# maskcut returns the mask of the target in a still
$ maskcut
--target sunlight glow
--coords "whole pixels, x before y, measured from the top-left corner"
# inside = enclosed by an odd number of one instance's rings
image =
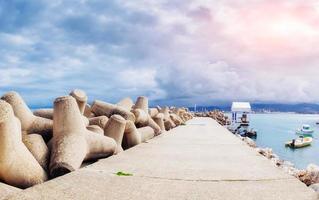
[[[292,18],[286,18],[277,20],[275,20],[270,24],[269,29],[269,33],[274,36],[281,37],[301,37],[314,36],[319,33],[318,32],[314,27],[300,20]]]

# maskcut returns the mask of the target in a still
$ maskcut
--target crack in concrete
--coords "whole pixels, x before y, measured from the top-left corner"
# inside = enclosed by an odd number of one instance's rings
[[[145,178],[156,179],[166,180],[177,181],[181,181],[198,182],[267,182],[274,181],[291,180],[296,180],[292,177],[293,178],[278,178],[260,179],[190,179],[172,178],[159,177],[145,176],[134,176],[137,177]]]

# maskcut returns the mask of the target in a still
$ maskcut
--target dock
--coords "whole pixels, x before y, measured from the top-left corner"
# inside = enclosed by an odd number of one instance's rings
[[[156,199],[171,199],[248,200],[305,200],[316,199],[316,193],[298,180],[271,164],[271,162],[240,140],[226,129],[211,118],[193,118],[184,126],[180,126],[157,137],[114,156],[100,160],[76,171],[25,190],[16,190],[5,193],[4,199],[110,199],[114,200],[143,199],[147,200]],[[130,176],[117,176],[116,172],[122,172],[130,174]]]

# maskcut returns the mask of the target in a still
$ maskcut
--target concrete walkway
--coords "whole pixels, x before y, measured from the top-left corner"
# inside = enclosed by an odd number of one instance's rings
[[[213,120],[208,118],[196,118],[188,122],[186,126],[181,126],[160,136],[117,155],[97,162],[80,170],[23,191],[15,193],[10,199],[128,199],[207,199],[226,200],[230,199],[239,200],[261,200],[265,199],[284,200],[300,200],[315,199],[314,192],[296,179],[275,167],[265,158],[249,147]],[[119,171],[131,173],[134,176],[122,177],[114,175]]]

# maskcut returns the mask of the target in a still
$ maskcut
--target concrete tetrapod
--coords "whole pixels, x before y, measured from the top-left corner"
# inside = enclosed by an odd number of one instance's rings
[[[164,119],[163,117],[164,121],[165,129],[168,131],[169,130],[176,127],[176,124],[171,120],[170,116],[169,109],[168,107],[165,107],[161,109],[160,113],[163,113],[164,115]]]
[[[60,176],[80,168],[82,162],[86,159],[95,159],[98,157],[105,157],[113,154],[116,147],[116,142],[112,139],[87,130],[83,122],[82,116],[78,107],[76,100],[70,96],[64,96],[56,99],[54,103],[54,115],[53,134],[50,165],[50,176],[55,177]]]
[[[178,126],[182,124],[183,123],[184,123],[182,119],[176,114],[175,113],[171,113],[170,115],[170,119],[173,121],[176,126]]]
[[[157,108],[150,108],[148,112],[149,114],[152,118],[156,116],[159,112]]]
[[[133,115],[134,113],[135,119],[135,123],[138,127],[142,127],[147,125],[148,123],[149,117],[148,112],[147,114],[144,110],[140,109],[135,109],[133,110],[132,111]]]
[[[177,114],[180,118],[184,113],[188,112],[184,109],[186,108],[176,108],[173,110],[173,113]]]
[[[164,116],[164,114],[162,113],[158,113],[153,119],[158,126],[159,126],[162,131],[165,131]]]
[[[88,146],[88,151],[86,156],[85,157],[84,161],[90,160],[94,160],[107,157],[116,153],[117,148],[117,144],[115,140],[109,137],[107,137],[101,134],[90,131],[87,131],[86,135],[86,139]]]
[[[36,116],[45,118],[50,119],[52,120],[53,118],[53,109],[38,109],[36,110],[32,113]]]
[[[53,114],[54,110],[52,109],[37,109],[39,110],[35,110],[34,113],[33,111],[34,115],[45,118],[50,119],[54,120],[53,119]],[[83,114],[82,119],[83,117],[83,121],[86,127],[87,126],[89,125],[89,119],[85,116]]]
[[[123,148],[126,149],[130,148],[141,143],[141,135],[138,131],[135,125],[132,121],[128,120],[127,119],[124,134],[124,136],[122,144]]]
[[[50,152],[46,144],[41,135],[37,134],[22,134],[22,138],[23,142],[28,149],[34,157],[42,167],[43,169],[47,170],[49,161]]]
[[[168,131],[171,129],[175,128],[176,126],[172,120],[165,120],[164,118],[164,122],[165,130]]]
[[[83,123],[84,123],[84,126],[88,126],[89,124],[89,119],[83,115],[81,115]]]
[[[103,129],[104,129],[104,128],[108,121],[109,120],[108,117],[104,116],[101,116],[97,117],[89,118],[89,125],[97,125]]]
[[[153,138],[155,135],[154,129],[148,126],[140,128],[137,129],[141,136],[141,142],[145,142]]]
[[[112,117],[111,116],[116,114],[121,115],[124,119],[133,121],[134,122],[135,122],[135,118],[134,114],[124,108],[120,106],[104,102],[99,100],[95,100],[91,108],[93,113],[97,116],[101,116],[104,115],[108,117]]]
[[[86,106],[88,98],[86,94],[83,90],[78,89],[74,89],[76,90],[71,91],[70,96],[74,97],[75,98],[81,113],[81,114],[85,114],[84,113]]]
[[[4,95],[0,98],[2,99],[9,103],[12,107],[15,116],[20,120],[23,132],[40,134],[45,138],[43,139],[47,140],[52,136],[52,132],[53,122],[52,120],[41,117],[35,116],[28,107],[22,98],[18,93],[14,92],[9,92]]]
[[[149,116],[148,122],[148,126],[154,129],[154,132],[156,136],[162,133],[162,130],[158,124]]]
[[[12,108],[9,104],[4,101],[0,100],[0,166],[0,179],[6,183],[16,187],[25,188],[30,187],[37,184],[42,183],[47,179],[47,174],[23,143],[21,133],[21,125],[19,121],[15,118],[14,113]]]
[[[96,125],[91,125],[87,126],[87,128],[88,130],[98,134],[100,135],[104,135],[104,131],[100,126]]]
[[[148,106],[149,108],[148,103],[148,98],[144,96],[139,96],[141,97],[138,97],[134,106],[134,109],[141,109],[145,112],[148,113]]]
[[[126,123],[126,121],[122,116],[118,115],[112,115],[108,121],[104,129],[104,135],[112,138],[116,141],[117,145],[117,148],[116,153],[122,152],[123,150],[122,146],[121,146],[124,134]]]
[[[159,112],[164,114],[164,120],[166,120],[170,119],[169,109],[167,106],[163,108],[160,110],[161,111]]]
[[[119,101],[116,105],[120,106],[124,108],[129,111],[131,110],[134,104],[132,99],[128,97],[125,98]]]
[[[88,104],[86,104],[85,107],[83,115],[88,118],[96,117],[95,116],[93,112],[92,114],[91,108],[92,107]]]
[[[141,109],[135,109],[132,111],[135,116],[136,121],[135,122],[138,128],[139,127],[149,126],[153,128],[156,135],[157,135],[161,134],[162,130],[161,129],[156,122],[152,119],[150,115],[143,110]]]

